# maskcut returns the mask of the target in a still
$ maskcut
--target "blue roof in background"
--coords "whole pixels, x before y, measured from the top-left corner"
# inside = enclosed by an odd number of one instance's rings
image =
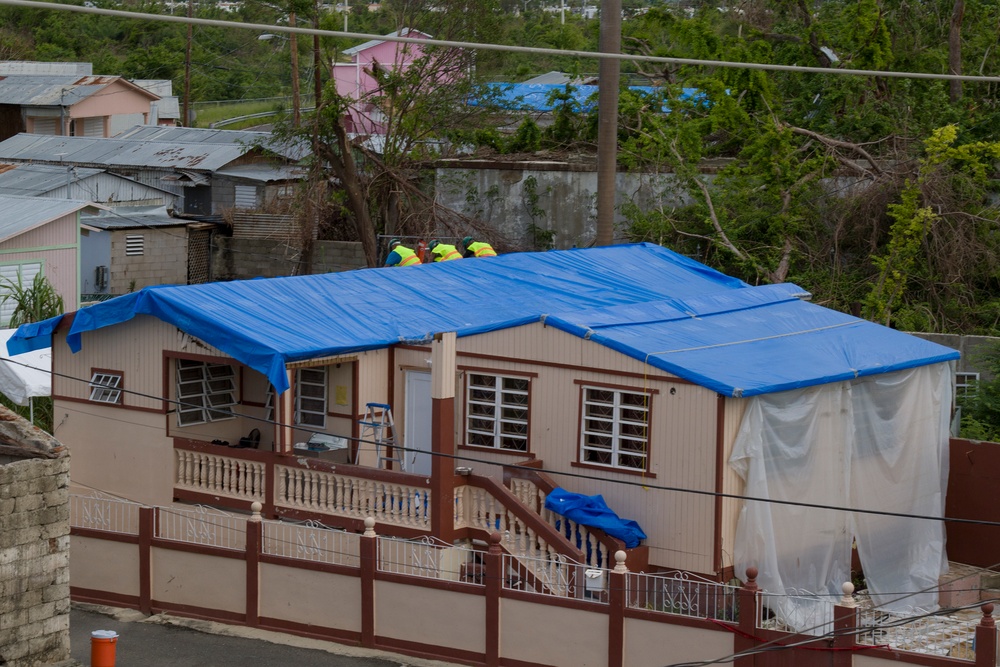
[[[522,83],[518,84],[494,83],[489,85],[497,95],[497,101],[506,107],[512,109],[549,112],[556,107],[548,101],[554,91],[562,92],[568,90],[576,104],[586,112],[596,108],[596,96],[592,102],[590,97],[598,95],[599,85],[553,84],[540,84]],[[661,88],[650,86],[629,86],[629,90],[638,91],[651,95],[659,92]],[[705,94],[696,88],[684,88],[680,99],[689,99]],[[668,108],[664,107],[662,111],[667,112]]]
[[[462,337],[539,321],[611,348],[726,395],[748,396],[928,364],[959,357],[951,349],[800,300],[807,293],[793,284],[753,287],[655,244],[640,244],[536,253],[520,253],[404,268],[370,269],[328,274],[180,286],[152,287],[79,310],[66,337],[72,350],[80,350],[83,333],[127,321],[140,313],[150,315],[169,323],[268,376],[279,392],[287,388],[285,363],[379,348],[406,341],[427,340],[435,333],[453,331]],[[11,354],[47,346],[61,317],[20,327],[8,345]]]

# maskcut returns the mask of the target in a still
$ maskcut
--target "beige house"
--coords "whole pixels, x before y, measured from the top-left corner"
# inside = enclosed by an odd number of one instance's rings
[[[793,285],[751,287],[655,245],[518,254],[417,267],[175,287],[153,287],[20,332],[11,350],[52,343],[57,433],[74,453],[73,483],[151,505],[192,502],[245,511],[258,501],[268,517],[317,520],[356,531],[370,515],[386,535],[435,538],[476,547],[499,529],[507,553],[568,557],[603,567],[628,540],[544,506],[555,487],[590,496],[600,494],[619,517],[638,522],[647,538],[627,551],[630,571],[681,570],[724,581],[757,564],[771,590],[804,584],[797,564],[823,579],[806,581],[818,590],[850,579],[839,565],[856,538],[868,573],[901,572],[914,580],[940,574],[944,553],[942,528],[915,531],[899,517],[874,519],[807,507],[786,508],[788,501],[845,508],[870,506],[874,487],[882,509],[924,515],[943,512],[939,453],[947,444],[951,350],[805,302],[806,292]],[[927,483],[931,491],[885,495],[890,483],[875,477],[885,448],[911,472],[905,487]],[[905,546],[907,539],[921,539],[922,554],[870,560],[883,535]],[[881,435],[865,437],[878,413]],[[861,472],[850,461],[863,456],[869,462]],[[784,453],[802,445],[808,454]]]

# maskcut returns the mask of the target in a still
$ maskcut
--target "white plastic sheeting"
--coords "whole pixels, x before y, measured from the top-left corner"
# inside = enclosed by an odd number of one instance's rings
[[[51,395],[51,348],[44,348],[12,356],[6,355],[6,342],[14,333],[14,329],[0,330],[0,392],[16,404],[24,406],[29,404],[29,399],[34,397]]]
[[[750,497],[910,515],[943,517],[948,469],[947,453],[952,387],[952,363],[942,363],[858,379],[750,398],[729,464],[746,480],[745,495]],[[745,581],[746,567],[758,567],[757,583],[768,593],[768,606],[781,622],[803,633],[826,621],[845,581],[849,581],[852,541],[856,541],[866,580],[876,606],[895,611],[937,609],[937,581],[947,568],[944,523],[940,521],[747,500],[741,510],[734,549],[735,573]]]

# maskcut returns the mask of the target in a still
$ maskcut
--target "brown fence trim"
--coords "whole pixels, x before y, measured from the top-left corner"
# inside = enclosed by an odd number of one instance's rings
[[[375,645],[377,649],[387,650],[398,653],[426,659],[443,660],[476,666],[484,664],[484,654],[472,651],[440,647],[404,640],[376,636]]]
[[[418,587],[482,596],[485,596],[485,589],[482,585],[466,582],[427,578],[416,576],[410,576],[394,573],[375,571],[375,580],[380,581]]]
[[[139,544],[140,540],[138,535],[106,532],[100,530],[80,527],[71,527],[70,532],[71,536],[81,537],[132,544]]]
[[[334,640],[338,643],[353,646],[361,646],[361,632],[343,630],[267,617],[260,617],[257,628],[291,634],[304,637],[323,640]]]
[[[139,596],[108,592],[85,588],[70,586],[70,597],[75,602],[113,606],[135,609],[139,609],[140,604],[139,600]]]
[[[259,560],[260,564],[265,564],[291,568],[293,569],[313,571],[346,576],[351,576],[356,578],[360,576],[359,569],[351,566],[303,560],[283,556],[261,553]]]
[[[246,625],[246,618],[245,614],[190,605],[178,604],[152,600],[152,614],[167,612],[177,615],[200,620],[217,621],[239,625]]]
[[[246,553],[245,549],[236,550],[204,545],[195,544],[154,537],[150,543],[151,548],[155,548],[172,551],[177,551],[244,561]]]
[[[695,628],[704,630],[723,631],[723,626],[736,630],[739,626],[736,622],[677,615],[630,607],[626,607],[624,611],[625,618],[662,623],[667,623],[671,625]]]

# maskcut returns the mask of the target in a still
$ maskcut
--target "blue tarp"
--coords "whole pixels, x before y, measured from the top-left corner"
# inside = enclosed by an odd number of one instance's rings
[[[570,492],[557,487],[546,496],[545,508],[561,515],[581,525],[600,529],[625,543],[627,548],[636,548],[647,536],[636,521],[620,519],[614,511],[610,509],[601,495],[589,496]]]
[[[280,393],[287,388],[286,363],[385,347],[396,343],[428,340],[436,333],[454,331],[462,337],[537,322],[584,337],[725,395],[747,396],[918,366],[959,358],[951,349],[800,300],[808,293],[792,284],[754,287],[652,243],[533,253],[520,253],[410,267],[369,269],[339,273],[182,286],[155,286],[81,309],[72,318],[66,341],[74,352],[81,348],[85,333],[145,315],[161,319],[267,376]],[[11,354],[51,346],[51,336],[61,318],[20,327],[7,345]]]
[[[590,111],[596,107],[596,96],[600,87],[596,85],[552,84],[513,84],[495,83],[490,85],[496,97],[497,102],[507,108],[519,110],[547,112],[552,111],[556,106],[550,101],[552,93],[568,91],[575,104],[584,111]],[[630,86],[628,89],[650,95],[658,93],[663,89],[650,86]],[[680,99],[696,98],[705,94],[696,88],[683,88]],[[664,107],[662,111],[667,112],[668,108]]]

